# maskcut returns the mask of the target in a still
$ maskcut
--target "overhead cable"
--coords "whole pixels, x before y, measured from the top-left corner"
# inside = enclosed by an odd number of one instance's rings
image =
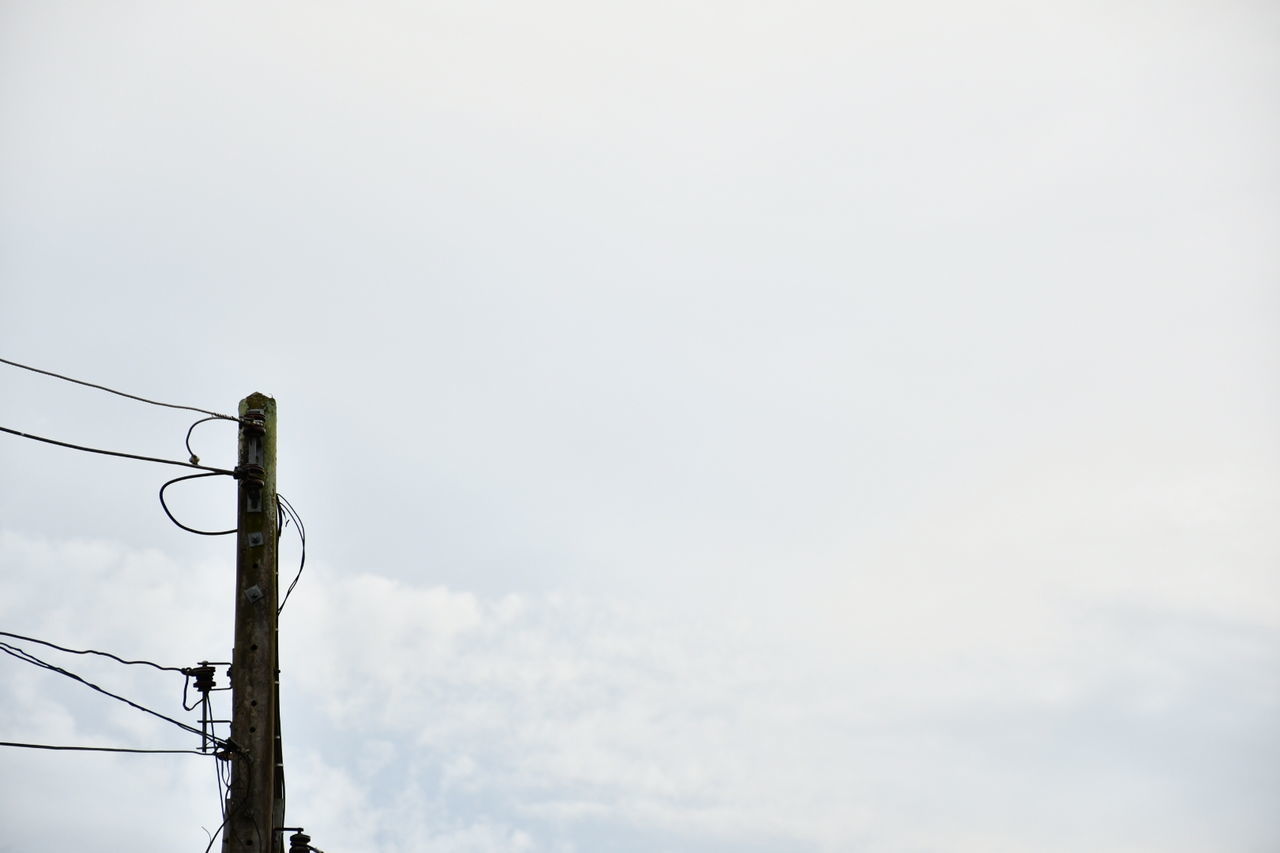
[[[21,437],[62,447],[92,453],[142,461],[192,468],[219,474],[223,474],[235,476],[235,471],[175,460],[145,456],[78,445],[22,432],[11,428],[0,426],[0,431]]]
[[[194,452],[191,447],[191,438],[195,428],[201,424],[215,420],[224,420],[223,416],[216,416],[203,418],[191,424],[186,435],[185,444],[189,457],[190,464],[199,464],[199,458]]]
[[[215,763],[218,780],[219,799],[222,817],[222,821],[217,830],[211,834],[205,853],[210,853],[218,836],[225,828],[230,818],[230,814],[227,808],[227,800],[230,796],[231,786],[229,778],[224,779],[223,762],[219,761]]]
[[[207,756],[211,754],[196,750],[178,749],[152,749],[105,747],[70,745],[59,745],[0,741],[0,747],[22,748],[59,751],[103,752],[116,753],[145,754],[190,754]]]
[[[190,527],[177,520],[169,508],[164,496],[167,489],[178,482],[221,475],[227,472],[214,471],[214,472],[183,476],[172,479],[163,484],[159,490],[159,500],[165,513],[174,524],[183,530],[200,535],[213,536],[227,535],[236,533],[238,528],[219,531],[206,531]]]
[[[143,665],[152,667],[158,670],[184,673],[184,668],[165,666],[146,660],[126,660],[112,653],[90,649],[80,650],[64,647],[51,642],[6,631],[0,631],[0,635],[24,641],[35,643],[68,653],[80,655],[97,655],[109,658],[126,665]]]
[[[206,733],[194,727],[154,710],[141,705],[90,682],[78,675],[41,659],[24,650],[0,641],[0,652],[4,653],[23,661],[65,676],[109,697],[174,725],[190,733],[209,738],[225,748],[230,748],[231,744],[226,740]]]
[[[284,496],[277,492],[278,512],[281,518],[287,513],[288,518],[292,520],[300,538],[301,548],[300,565],[278,608],[278,615],[282,612],[293,590],[299,581],[305,565],[306,553],[306,534],[305,527],[299,515],[289,501]],[[278,523],[277,531],[288,524],[288,519],[282,523]]]
[[[153,400],[113,389],[105,386],[70,377],[50,371],[15,362],[1,357],[0,362],[12,366],[59,379],[104,391],[120,396],[157,406],[197,412],[221,419],[236,421],[241,420],[236,417],[197,407],[180,405]]]

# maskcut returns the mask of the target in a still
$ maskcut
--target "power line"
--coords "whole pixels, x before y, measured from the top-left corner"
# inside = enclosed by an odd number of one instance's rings
[[[184,668],[165,666],[146,660],[126,660],[112,653],[90,649],[80,650],[64,647],[51,642],[6,631],[0,631],[0,635],[24,641],[35,643],[68,653],[80,655],[97,655],[109,658],[125,665],[143,665],[152,667],[158,670],[184,673]]]
[[[185,444],[189,457],[189,461],[193,464],[199,464],[199,458],[194,452],[191,447],[191,438],[195,428],[204,423],[215,420],[221,420],[225,418],[216,415],[198,420],[189,427],[185,440]]]
[[[198,469],[215,473],[236,476],[234,471],[175,460],[152,457],[83,446],[26,433],[0,425],[0,431],[21,437],[70,449],[86,452],[123,458]]]
[[[4,358],[0,358],[1,363],[77,384],[101,390],[124,397],[149,404],[168,408],[192,411],[212,416],[216,418],[237,421],[239,418],[196,407],[180,405],[153,400],[113,389],[105,386],[70,377],[50,371],[15,362]]]
[[[44,661],[24,650],[6,643],[0,642],[0,652],[4,653],[23,661],[65,676],[109,697],[174,725],[184,730],[202,737],[207,737],[225,748],[232,746],[228,741],[202,731],[178,720],[146,707],[105,689],[67,670]]]
[[[146,754],[190,754],[208,756],[212,754],[196,750],[176,749],[150,749],[65,745],[59,745],[0,741],[0,747],[5,747],[60,751],[104,752],[113,753]]]
[[[271,670],[260,665],[274,663],[277,680],[279,660],[273,633],[266,637],[271,655],[247,658],[251,679],[233,687],[236,704],[232,721],[213,719],[209,700],[213,667],[205,661],[198,667],[165,667],[150,661],[130,661],[105,651],[72,649],[10,632],[0,632],[0,636],[36,643],[71,654],[97,654],[127,665],[143,665],[184,674],[183,707],[188,711],[187,692],[192,676],[202,695],[200,729],[141,705],[35,656],[21,647],[0,641],[0,653],[63,675],[109,697],[202,737],[201,749],[151,749],[0,741],[0,746],[43,750],[153,754],[209,754],[210,744],[217,748],[217,781],[223,821],[207,840],[209,853],[221,833],[227,842],[235,830],[237,844],[251,845],[256,836],[258,850],[266,850],[264,835],[284,819],[284,799],[279,708],[275,707],[274,721],[266,717],[258,700],[241,702],[242,687],[271,689]],[[274,486],[274,400],[258,394],[241,401],[249,417],[234,417],[205,409],[162,402],[0,358],[0,363],[158,406],[197,412],[206,416],[189,425],[185,440],[189,462],[79,445],[0,426],[0,432],[77,451],[194,469],[203,473],[172,478],[161,487],[158,496],[165,514],[180,529],[203,535],[225,535],[259,526],[242,514],[268,508],[262,497],[277,498]],[[225,531],[201,531],[179,522],[166,504],[165,491],[176,483],[213,476],[232,476],[246,486],[250,497],[241,501],[238,528]],[[211,420],[235,421],[241,428],[241,452],[235,471],[201,464],[191,445],[194,428]],[[300,579],[306,560],[305,523],[286,498],[275,499],[277,514],[276,542],[284,525],[295,523],[302,546],[298,570],[275,614],[256,612],[271,628]],[[269,531],[270,517],[257,516],[263,532],[242,537],[236,561],[248,560],[248,547],[264,545],[263,534]],[[210,734],[211,724],[233,722],[235,740]],[[258,563],[252,568],[271,570],[263,585],[274,590],[276,567]],[[267,696],[267,711],[279,701],[278,682]],[[237,598],[237,637],[246,623]],[[223,759],[234,769],[235,781],[223,778]],[[237,651],[237,676],[244,672],[244,656]],[[275,786],[260,784],[271,781],[274,774],[280,774]],[[275,563],[276,546],[266,549]],[[272,738],[264,748],[264,732]],[[247,725],[247,733],[235,728]],[[249,629],[258,630],[256,621]]]
[[[206,531],[190,527],[178,521],[169,509],[164,496],[166,490],[171,486],[179,482],[189,480],[214,476],[218,476],[221,472],[206,473],[177,477],[163,484],[159,490],[159,500],[165,513],[174,524],[183,530],[200,535],[213,536],[227,535],[237,533],[238,527],[221,531]]]

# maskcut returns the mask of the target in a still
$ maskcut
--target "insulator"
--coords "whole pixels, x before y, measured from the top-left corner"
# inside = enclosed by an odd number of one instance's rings
[[[194,667],[189,670],[189,674],[194,678],[194,686],[199,691],[206,694],[215,687],[216,682],[214,681],[215,669],[212,665],[201,665],[203,666]]]

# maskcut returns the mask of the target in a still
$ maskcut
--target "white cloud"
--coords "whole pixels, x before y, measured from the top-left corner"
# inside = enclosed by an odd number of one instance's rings
[[[1025,821],[1004,822],[985,801],[995,795],[1039,814],[1039,798],[1067,797],[1128,833],[1137,830],[1088,788],[1163,777],[1169,764],[1179,781],[1147,808],[1184,809],[1199,786],[1188,774],[1196,759],[1172,733],[1205,725],[1196,718],[1214,700],[1232,704],[1244,715],[1250,749],[1274,750],[1278,744],[1259,725],[1278,694],[1252,678],[1273,656],[1274,624],[1222,619],[1212,601],[1190,610],[1187,601],[1115,597],[1089,575],[1042,571],[1017,584],[968,560],[956,576],[917,566],[918,578],[866,585],[860,602],[825,614],[811,598],[753,601],[754,624],[742,625],[703,598],[696,622],[658,604],[561,595],[494,603],[438,588],[396,589],[366,576],[340,581],[322,570],[295,617],[308,626],[297,642],[319,658],[334,730],[414,742],[421,779],[437,779],[443,800],[453,791],[505,801],[515,813],[543,821],[542,837],[572,836],[571,826],[614,825],[615,832],[662,831],[693,839],[777,840],[782,847],[909,849],[903,822],[1028,845],[1037,832]],[[417,632],[370,631],[355,643],[339,641],[337,602],[353,600],[395,626],[413,622],[415,601],[451,602],[455,612],[424,607]],[[922,795],[974,805],[975,815],[909,816]],[[1157,761],[1125,740],[1147,726],[1167,758]],[[1001,566],[1017,564],[997,551],[986,554]],[[449,632],[466,613],[468,631]]]
[[[948,836],[978,847],[1052,849],[1044,833],[1060,838],[1061,849],[1149,847],[1203,851],[1267,838],[1267,818],[1240,786],[1261,758],[1280,749],[1271,727],[1280,692],[1263,674],[1275,667],[1274,540],[1267,532],[1276,497],[1262,460],[1222,452],[1177,460],[1182,446],[1120,444],[1026,454],[883,532],[879,542],[828,541],[793,557],[809,566],[766,587],[674,584],[630,597],[593,592],[487,595],[363,571],[350,574],[314,556],[281,622],[291,817],[329,845],[382,850],[503,851],[589,848],[601,833],[639,850],[653,844],[701,849],[754,844],[766,849],[925,850]],[[214,655],[230,628],[222,608],[231,567],[215,561],[185,566],[159,552],[102,541],[59,541],[0,531],[0,618],[20,632],[179,664]],[[0,718],[13,738],[153,745],[166,728],[17,662]],[[213,774],[156,764],[136,774],[138,783],[167,785],[174,800],[171,838],[210,820]],[[96,663],[97,678],[172,710],[179,685]],[[107,758],[67,794],[84,798],[126,759]],[[65,784],[55,767],[22,757],[45,787]],[[1249,791],[1274,791],[1278,780],[1254,773]],[[1091,827],[1087,833],[1058,808],[1065,801]],[[17,838],[38,831],[16,810]],[[98,826],[122,833],[124,822],[97,814]]]
[[[1221,849],[1274,846],[1277,581],[1276,373],[1274,7],[1248,2],[1015,4],[681,3],[242,3],[208,6],[9,3],[0,14],[1,336],[15,357],[156,396],[225,407],[256,386],[281,396],[281,482],[312,528],[312,563],[283,617],[286,747],[293,813],[327,850],[637,850]],[[232,624],[225,543],[177,533],[148,502],[161,480],[154,470],[0,437],[0,621],[12,630],[179,664],[226,654]],[[138,785],[99,799],[83,823],[125,838],[128,806],[157,784],[171,794],[156,849],[185,846],[214,812],[205,766],[80,758],[62,764],[23,754],[14,759],[35,792],[0,816],[14,838],[88,847],[89,831],[54,821],[43,798],[82,802],[131,773]],[[104,446],[178,454],[185,421],[104,395],[4,370],[5,425]],[[0,722],[17,736],[150,744],[164,726],[13,660],[0,699]],[[177,495],[181,517],[218,527],[234,485],[210,480]],[[108,665],[95,674],[172,707],[172,684]],[[200,455],[228,463],[231,433],[197,432]]]

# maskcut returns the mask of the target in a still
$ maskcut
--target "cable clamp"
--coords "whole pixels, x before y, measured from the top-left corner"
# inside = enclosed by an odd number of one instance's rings
[[[251,409],[246,412],[246,417],[239,419],[243,431],[248,434],[255,435],[265,435],[266,430],[265,419],[266,421],[265,411],[258,409]]]
[[[215,753],[215,757],[224,761],[229,761],[233,756],[243,754],[242,748],[232,739],[228,738],[221,741],[224,747],[223,749]]]

